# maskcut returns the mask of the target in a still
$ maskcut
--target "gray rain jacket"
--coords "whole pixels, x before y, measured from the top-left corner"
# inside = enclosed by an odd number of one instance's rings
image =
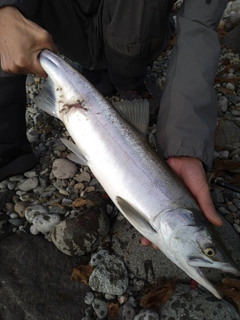
[[[172,156],[187,156],[199,158],[207,167],[211,167],[212,163],[214,148],[214,138],[216,125],[217,103],[216,93],[213,87],[215,74],[217,68],[220,50],[220,44],[216,30],[228,0],[185,0],[178,14],[177,21],[177,39],[173,49],[168,73],[162,98],[158,120],[157,133],[157,142],[158,152],[164,155],[165,159]],[[29,10],[37,4],[38,0],[0,0],[0,7],[5,6],[15,6],[23,13]],[[81,1],[81,6],[86,6],[86,12],[95,12],[100,1]]]

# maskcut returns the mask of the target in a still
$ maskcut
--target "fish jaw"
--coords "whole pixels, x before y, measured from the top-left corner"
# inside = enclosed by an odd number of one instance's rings
[[[223,298],[221,294],[211,282],[205,277],[200,268],[211,268],[234,274],[239,276],[240,272],[235,263],[221,247],[214,238],[206,222],[204,223],[205,218],[201,219],[201,224],[197,225],[199,221],[194,220],[194,216],[193,211],[179,208],[174,210],[163,213],[152,222],[153,229],[157,231],[149,240],[156,244],[163,253],[173,262],[193,279],[195,280],[209,291],[215,296],[220,299]],[[208,256],[208,248],[212,249],[212,256]],[[201,217],[202,213],[199,211],[196,216]]]

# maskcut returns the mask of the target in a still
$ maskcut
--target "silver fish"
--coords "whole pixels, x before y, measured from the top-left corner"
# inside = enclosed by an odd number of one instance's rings
[[[38,99],[38,105],[47,112],[63,121],[75,144],[68,140],[63,141],[74,154],[69,158],[82,164],[88,165],[92,172],[120,211],[138,231],[153,243],[174,263],[219,299],[221,295],[212,283],[207,280],[201,271],[200,267],[214,268],[240,276],[240,272],[235,264],[225,253],[217,242],[208,226],[207,221],[193,197],[187,189],[170,169],[164,160],[160,158],[146,140],[144,136],[131,126],[95,88],[81,75],[58,56],[49,51],[45,50],[40,54],[40,62],[48,77]]]

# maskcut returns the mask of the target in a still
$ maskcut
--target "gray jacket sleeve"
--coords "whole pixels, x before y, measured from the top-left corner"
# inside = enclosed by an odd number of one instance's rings
[[[164,91],[162,98],[158,119],[157,130],[157,142],[158,152],[166,158],[174,156],[184,156],[195,157],[201,160],[208,167],[212,166],[214,147],[214,137],[217,119],[217,96],[213,87],[220,51],[220,44],[216,30],[224,10],[227,4],[228,0],[185,0],[179,12],[177,19],[177,39],[173,49]]]
[[[24,12],[24,6],[23,4],[24,0],[0,0],[0,8],[6,6],[13,6],[20,10],[23,14]]]

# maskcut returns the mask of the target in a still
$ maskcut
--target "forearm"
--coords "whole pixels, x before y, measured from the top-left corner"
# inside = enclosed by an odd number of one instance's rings
[[[24,7],[23,2],[25,1],[21,0],[0,0],[0,8],[7,6],[12,6],[17,8],[20,12],[24,13]]]
[[[167,158],[175,156],[186,156],[198,158],[206,165],[210,167],[212,162],[214,147],[214,137],[216,125],[217,103],[217,98],[213,86],[220,50],[220,46],[216,29],[228,0],[212,0],[210,4],[206,4],[206,2],[201,0],[185,0],[177,19],[177,39],[173,50],[159,113],[157,132],[158,151]]]

